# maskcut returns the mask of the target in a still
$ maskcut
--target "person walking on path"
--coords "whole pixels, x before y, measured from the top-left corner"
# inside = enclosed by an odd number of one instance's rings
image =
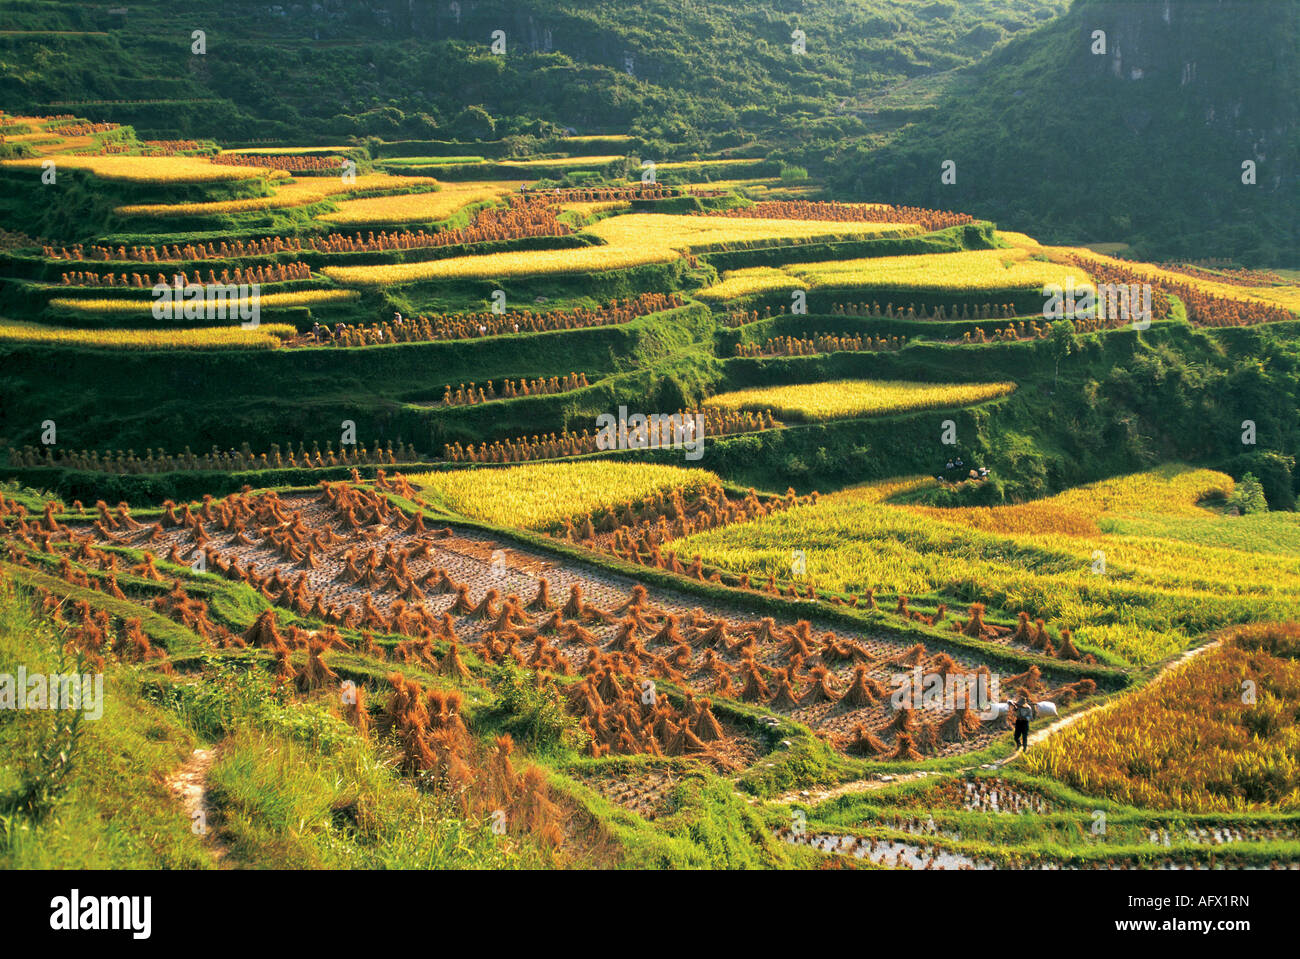
[[[1027,750],[1030,722],[1036,711],[1034,705],[1029,699],[1027,694],[1022,693],[1020,699],[1013,704],[1014,718],[1014,740],[1018,749]]]

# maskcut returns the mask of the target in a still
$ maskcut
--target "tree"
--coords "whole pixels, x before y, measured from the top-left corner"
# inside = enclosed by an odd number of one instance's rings
[[[1075,328],[1073,322],[1068,320],[1060,320],[1053,323],[1049,340],[1051,352],[1055,360],[1054,381],[1055,392],[1059,378],[1059,369],[1061,361],[1076,351],[1077,347]]]
[[[1237,483],[1233,492],[1227,501],[1228,507],[1234,507],[1243,515],[1268,511],[1268,506],[1264,493],[1262,485],[1253,473],[1246,472]]]
[[[452,129],[458,138],[468,140],[482,140],[491,139],[495,133],[495,122],[493,118],[483,107],[476,105],[470,105],[460,112],[452,123]]]

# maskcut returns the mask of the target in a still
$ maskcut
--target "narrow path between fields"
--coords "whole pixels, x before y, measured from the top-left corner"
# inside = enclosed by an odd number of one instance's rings
[[[229,850],[214,827],[212,810],[208,802],[207,791],[207,776],[217,757],[218,748],[196,748],[188,760],[167,777],[166,784],[182,803],[186,818],[194,832],[202,837],[203,843],[218,868],[230,868],[226,860]]]
[[[989,764],[974,764],[945,771],[931,771],[925,770],[895,774],[886,780],[875,778],[849,781],[830,788],[794,790],[768,800],[771,804],[794,804],[815,805],[839,796],[873,791],[922,778],[963,774],[979,768],[1001,768],[1017,760],[1021,754],[1017,752]],[[1030,734],[1029,743],[1031,747],[1042,742],[1050,736],[1066,728],[1082,718],[1115,705],[1118,700],[1110,700],[1060,718]],[[1221,645],[1223,639],[1216,640],[1187,650],[1161,668],[1146,686],[1150,684],[1199,655]],[[763,800],[751,799],[754,804]]]

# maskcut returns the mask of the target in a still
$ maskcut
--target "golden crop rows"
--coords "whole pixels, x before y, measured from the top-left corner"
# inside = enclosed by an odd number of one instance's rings
[[[995,235],[997,239],[1011,246],[1041,253],[1046,251],[1037,240],[1026,234],[1013,231],[996,230]]]
[[[342,284],[351,286],[376,287],[435,280],[502,278],[618,270],[675,259],[678,255],[672,251],[624,249],[597,246],[555,250],[534,250],[447,258],[434,261],[354,267],[326,266],[321,272]]]
[[[527,464],[503,468],[454,470],[412,476],[410,481],[423,489],[421,495],[429,502],[461,514],[498,525],[538,530],[549,528],[569,517],[679,487],[696,490],[719,481],[710,471],[656,464],[583,461],[570,463]]]
[[[51,139],[52,135],[45,131],[33,131],[19,134],[4,134],[4,141],[7,143],[24,142],[30,142],[35,140],[39,140],[43,142],[62,142],[61,140],[55,139]]]
[[[890,497],[936,483],[922,478],[874,483],[823,496],[817,505],[800,507],[756,521],[697,534],[679,543],[683,555],[701,554],[706,562],[749,575],[790,577],[792,550],[805,550],[808,578],[822,588],[854,593],[870,588],[913,596],[936,592],[976,598],[1009,616],[1024,610],[1074,629],[1074,642],[1093,646],[1134,665],[1155,662],[1185,647],[1192,636],[1222,626],[1255,620],[1300,618],[1300,515],[1283,512],[1230,517],[1189,504],[1190,491],[1231,491],[1234,483],[1226,475],[1173,466],[1095,484],[1040,503],[1010,508],[1020,513],[983,530],[987,509],[929,509],[886,502]],[[1106,504],[1099,514],[1092,503]]]
[[[1300,763],[1297,759],[1295,715],[1300,706],[1300,663],[1295,658],[1300,626],[1289,625],[1245,628],[1223,646],[1203,654],[1120,701],[1077,721],[1026,754],[1029,772],[1050,775],[1086,793],[1145,808],[1210,812],[1261,809],[1300,810]],[[1248,679],[1254,696],[1246,697]]]
[[[631,202],[626,200],[620,201],[581,201],[567,202],[560,204],[560,211],[565,212],[573,212],[584,218],[592,216],[596,214],[618,210],[627,210],[631,208]]]
[[[765,267],[728,271],[721,282],[700,292],[699,296],[707,300],[722,301],[766,292],[826,288],[877,288],[893,290],[952,292],[986,292],[1011,289],[1040,290],[1044,285],[1073,283],[1078,287],[1090,282],[1085,272],[1075,267],[1031,258],[1031,249],[1014,247],[1004,249],[893,256],[787,265],[781,268]]]
[[[1300,283],[1276,286],[1246,286],[1224,283],[1166,269],[1150,264],[1114,258],[1083,247],[1051,247],[1041,248],[1055,259],[1064,260],[1069,254],[1077,255],[1086,263],[1090,260],[1109,264],[1126,269],[1155,281],[1186,285],[1218,297],[1239,300],[1254,300],[1271,303],[1293,311],[1300,311]]]
[[[349,183],[340,176],[319,176],[303,177],[277,184],[273,196],[229,200],[168,204],[135,204],[116,208],[114,212],[126,216],[178,217],[227,214],[306,205],[337,195],[390,189],[420,187],[427,189],[438,183],[435,179],[426,177],[408,177],[385,174],[362,174]],[[255,167],[239,167],[233,166],[220,169],[252,170],[270,174],[284,172]]]
[[[517,191],[524,181],[467,181],[443,183],[438,191],[365,198],[341,201],[336,211],[323,214],[317,219],[338,226],[357,226],[406,222],[426,222],[446,219],[465,207],[477,203],[493,200]]]
[[[1212,470],[1165,468],[1158,471],[1115,478],[1075,488],[1050,497],[1025,503],[993,507],[971,507],[958,510],[912,506],[914,510],[947,521],[986,531],[1009,534],[1059,533],[1089,535],[1100,533],[1099,519],[1104,516],[1117,517],[1155,513],[1162,517],[1194,520],[1207,518],[1206,510],[1196,504],[1208,497],[1228,497],[1234,486],[1229,476]],[[1153,476],[1161,477],[1153,484]]]
[[[212,164],[207,158],[164,156],[91,156],[65,154],[55,157],[56,168],[64,167],[91,172],[100,178],[151,184],[173,184],[211,182],[263,178],[274,180],[288,177],[284,171]],[[33,168],[38,171],[47,158],[25,158],[0,162],[3,166]]]
[[[612,245],[625,246],[643,243],[679,252],[699,253],[726,246],[778,242],[813,242],[825,240],[902,235],[919,232],[919,227],[912,225],[869,222],[835,222],[810,220],[751,219],[653,214],[632,214],[604,220],[589,231]]]
[[[724,409],[758,411],[769,409],[781,419],[802,420],[838,419],[973,404],[1009,394],[1016,388],[1014,383],[937,384],[918,382],[866,380],[841,380],[835,381],[756,388],[722,393],[707,400],[706,405]]]
[[[75,313],[121,315],[151,312],[154,300],[122,299],[95,299],[55,298],[50,301],[50,307]],[[267,309],[281,307],[305,306],[359,299],[358,291],[341,289],[317,289],[259,295],[259,307]],[[232,298],[224,301],[227,309],[236,309],[248,300]],[[205,305],[210,302],[215,306],[219,305],[219,300],[203,301]],[[177,308],[183,307],[184,303],[178,303]]]
[[[684,254],[727,245],[785,241],[810,242],[829,239],[905,234],[920,229],[899,224],[747,219],[641,213],[607,217],[583,231],[604,241],[603,245],[559,250],[534,250],[447,258],[435,261],[352,267],[326,267],[323,272],[340,283],[351,286],[384,286],[433,280],[497,278],[616,270],[675,260]]]
[[[44,344],[53,346],[68,345],[118,349],[148,350],[153,349],[226,349],[249,348],[273,349],[279,346],[281,340],[293,337],[297,330],[289,324],[263,324],[252,330],[245,330],[237,326],[188,329],[144,330],[85,330],[40,326],[35,324],[0,322],[0,341]]]

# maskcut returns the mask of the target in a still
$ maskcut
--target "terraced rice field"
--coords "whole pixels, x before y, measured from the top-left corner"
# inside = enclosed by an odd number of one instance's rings
[[[439,182],[432,178],[399,177],[386,174],[359,174],[347,181],[341,177],[303,177],[278,183],[271,196],[240,199],[167,204],[130,204],[119,207],[114,211],[123,216],[182,217],[233,214],[287,208],[308,205],[336,196],[374,191],[392,191],[416,188],[434,189]],[[282,174],[283,172],[254,167],[225,166],[216,169],[252,171],[256,175]]]
[[[112,199],[75,222],[16,198],[20,228],[0,230],[4,288],[6,471],[0,478],[0,655],[51,671],[72,654],[106,673],[112,717],[82,743],[23,738],[37,723],[0,721],[0,865],[456,867],[1290,870],[1300,868],[1300,772],[1296,771],[1300,541],[1290,449],[1295,352],[1274,304],[1297,308],[1293,273],[1214,260],[1156,266],[1055,245],[955,212],[847,202],[839,174],[684,149],[656,164],[668,186],[640,183],[629,158],[662,147],[656,134],[552,137],[546,124],[498,141],[354,139],[354,146],[249,145],[231,156],[349,156],[385,172],[345,179],[208,162],[218,140],[139,140],[130,127],[65,118],[0,118],[19,175],[36,177],[44,157],[111,182]],[[149,276],[235,273],[297,278],[258,300],[280,320],[248,330],[152,324]],[[1148,331],[1016,316],[1048,283],[1079,286],[1129,274],[1183,290]],[[707,413],[700,462],[673,449],[600,450],[601,415],[621,407],[633,413]],[[77,779],[39,815],[11,787],[58,777],[60,750],[76,759]],[[1024,696],[1034,723],[1024,754],[1012,745],[1011,699]],[[792,290],[821,291],[812,317],[789,313]],[[208,834],[183,817],[210,815]]]
[[[1136,665],[1158,661],[1183,649],[1196,633],[1237,622],[1294,618],[1300,610],[1300,580],[1294,515],[1225,516],[1192,504],[1198,493],[1231,491],[1231,479],[1221,474],[1171,467],[1102,483],[1049,500],[992,510],[977,508],[943,510],[891,502],[889,498],[934,485],[934,480],[887,481],[845,490],[750,524],[698,533],[676,545],[723,568],[756,576],[789,576],[791,551],[804,550],[808,578],[827,589],[858,593],[871,587],[884,594],[931,595],[947,600],[976,598],[1011,615],[1023,609],[1070,627],[1079,645]],[[1191,624],[1183,612],[1190,603],[1198,612]]]
[[[422,223],[447,219],[466,207],[474,204],[497,200],[510,193],[516,192],[525,181],[467,181],[441,183],[436,192],[384,196],[340,201],[336,210],[322,216],[320,220],[342,227],[352,227],[413,222]]]
[[[953,669],[972,672],[982,664],[977,655],[930,640],[817,626],[813,641],[862,651],[839,659],[822,656],[823,679],[804,689],[805,680],[790,688],[776,678],[788,663],[796,628],[805,611],[792,604],[790,612],[759,618],[741,606],[654,585],[640,588],[646,597],[641,613],[646,625],[631,634],[637,641],[630,645],[619,613],[572,617],[585,625],[586,633],[540,631],[548,646],[577,665],[592,648],[644,660],[643,669],[671,652],[674,682],[694,695],[743,704],[738,685],[724,683],[751,658],[775,676],[757,708],[812,728],[838,744],[861,727],[891,748],[902,731],[917,735],[928,755],[944,756],[979,750],[1005,734],[1004,720],[990,720],[952,740],[933,735],[949,714],[940,703],[925,703],[901,726],[888,699],[867,698],[860,706],[836,700],[853,684],[857,667],[882,690],[895,688],[895,674],[938,656]],[[466,615],[454,608],[461,601],[455,591],[347,582],[346,567],[361,550],[388,554],[421,546],[422,556],[406,560],[411,585],[440,569],[466,588],[468,601],[477,606],[484,595],[532,600],[544,579],[558,605],[577,588],[585,602],[602,611],[626,609],[638,584],[633,578],[592,565],[562,561],[542,550],[465,528],[449,527],[430,536],[379,525],[349,534],[326,550],[313,550],[315,560],[305,565],[284,557],[270,538],[237,532],[214,534],[204,548],[211,562],[237,565],[291,581],[325,608],[373,608],[388,616],[419,606],[435,619],[451,612],[459,641],[470,646],[501,630],[489,616]],[[182,558],[194,548],[190,528],[142,529],[95,536],[100,545],[126,547]],[[307,529],[339,535],[339,516],[314,494],[294,494],[278,498],[283,510]],[[533,645],[546,614],[544,610],[520,638]],[[738,762],[747,746],[739,741],[720,758],[725,763]],[[682,639],[655,639],[672,624]],[[1044,670],[1042,683],[1068,681]],[[818,688],[834,690],[828,699]]]
[[[260,324],[257,329],[248,330],[226,327],[189,330],[77,330],[0,320],[0,341],[89,346],[98,348],[136,350],[151,349],[275,349],[281,340],[294,336],[297,329],[286,324]]]
[[[981,293],[1015,290],[1037,290],[1048,284],[1083,286],[1089,283],[1088,273],[1075,267],[1031,258],[1032,250],[1014,247],[1009,249],[877,257],[726,271],[721,282],[699,292],[703,299],[718,302],[774,291],[829,289],[878,289],[883,291]]]
[[[278,180],[289,177],[285,172],[258,168],[216,165],[203,158],[180,157],[104,156],[85,156],[74,154],[61,154],[56,161],[57,167],[88,172],[104,179],[151,185],[186,184],[259,179]],[[22,158],[0,161],[0,166],[40,171],[45,161],[39,158]]]
[[[493,524],[533,530],[546,530],[569,518],[606,506],[680,488],[689,491],[717,481],[717,476],[705,470],[650,464],[587,461],[567,464],[529,464],[502,468],[448,471],[415,475],[409,478],[429,504]]]
[[[897,224],[713,218],[634,213],[604,219],[583,231],[602,241],[599,246],[559,250],[538,250],[446,258],[438,261],[381,266],[327,267],[324,272],[339,283],[351,286],[375,286],[443,280],[559,275],[615,270],[676,260],[687,254],[734,245],[763,242],[803,242],[850,237],[902,235],[919,229]]]
[[[936,384],[893,381],[842,380],[818,383],[740,390],[719,394],[707,400],[707,405],[724,409],[759,411],[770,408],[779,418],[797,421],[812,421],[878,415],[918,410],[970,405],[1007,395],[1016,389],[1014,383],[962,384]]]
[[[155,300],[77,298],[57,297],[50,300],[51,307],[65,312],[99,315],[147,315],[151,313]],[[358,299],[357,291],[340,289],[316,289],[259,295],[258,302],[261,308],[271,309],[345,302]],[[207,311],[209,304],[214,310],[223,301],[227,309],[238,309],[249,304],[249,299],[237,299],[232,297],[225,301],[211,300],[196,301]],[[176,304],[178,309],[184,304]]]
[[[1234,283],[1219,282],[1202,276],[1191,276],[1186,273],[1162,268],[1155,265],[1120,259],[1080,247],[1045,246],[1041,250],[1056,259],[1064,260],[1071,256],[1080,256],[1085,263],[1090,260],[1122,267],[1151,280],[1190,285],[1210,295],[1232,299],[1244,299],[1274,304],[1295,312],[1300,312],[1300,283],[1273,285],[1245,286]]]
[[[1147,808],[1231,812],[1271,809],[1300,812],[1300,770],[1291,755],[1295,740],[1294,707],[1300,696],[1300,630],[1293,626],[1255,626],[1232,631],[1226,642],[1123,701],[1082,719],[1028,758],[1029,771],[1049,775],[1073,786]]]

